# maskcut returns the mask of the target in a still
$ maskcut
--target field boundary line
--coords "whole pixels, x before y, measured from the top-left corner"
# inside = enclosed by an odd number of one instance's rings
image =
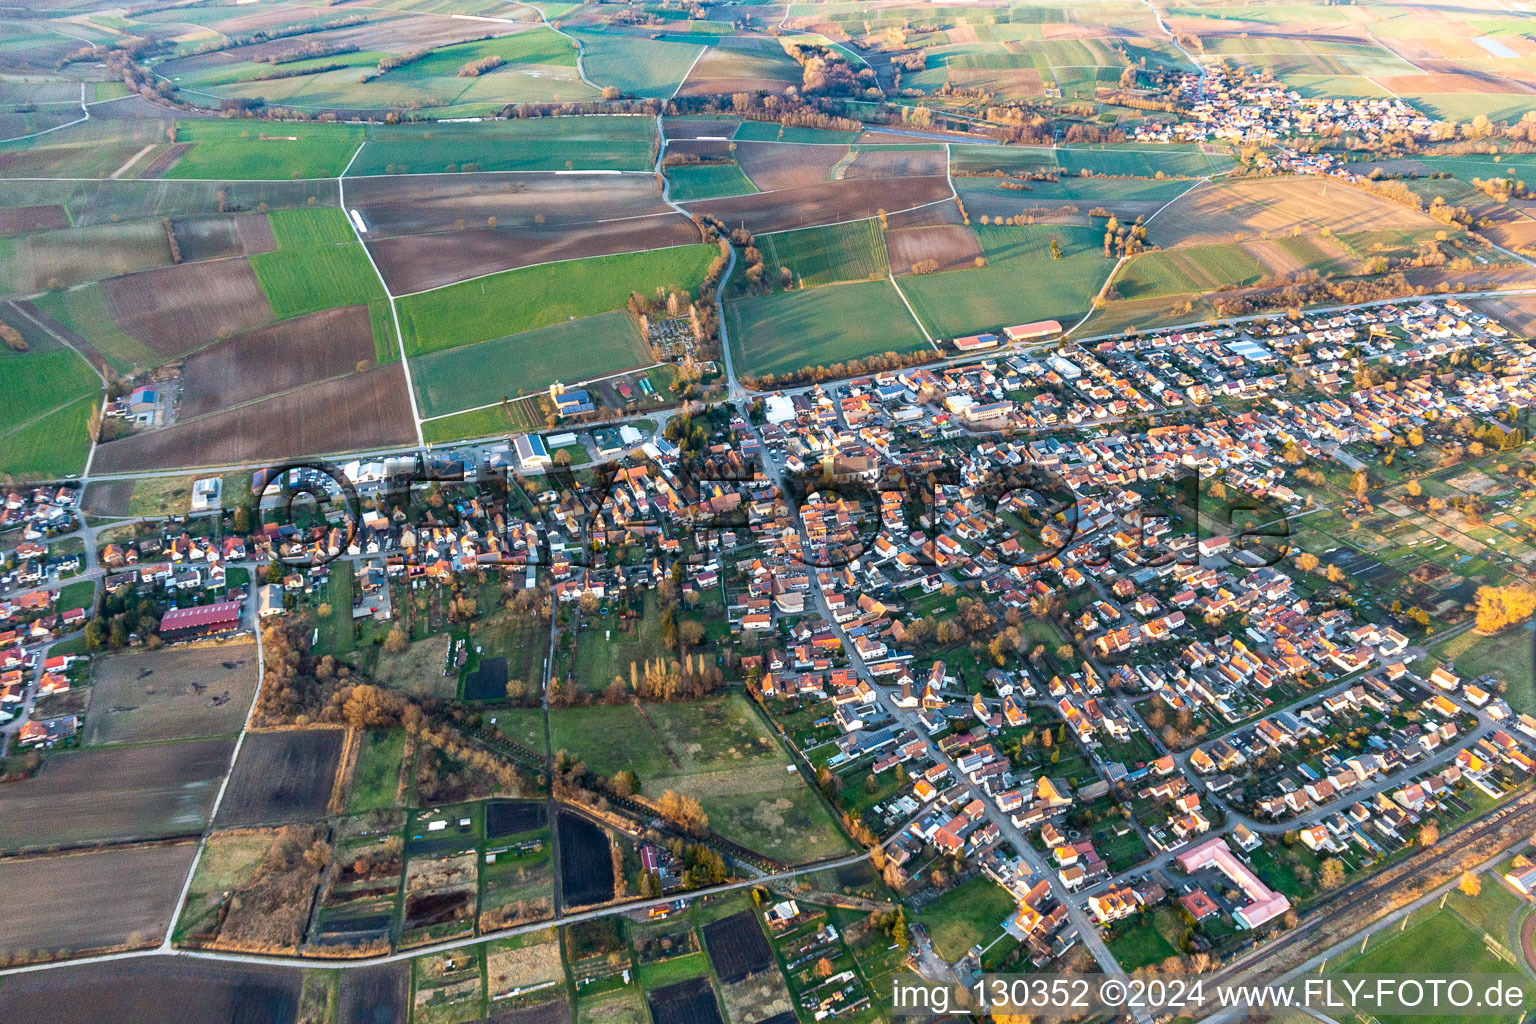
[[[344,217],[356,241],[362,248],[389,302],[407,393],[418,450],[425,447],[424,439],[409,360],[405,350],[404,334],[401,328],[396,300],[358,229],[345,203],[344,184],[346,174],[366,145],[365,137],[335,180],[338,187],[338,202]]]
[[[871,216],[779,229],[772,232],[754,233],[754,238],[762,238],[771,235],[795,231],[838,226],[858,223],[863,221],[876,220],[877,216]],[[914,206],[895,210],[887,210],[887,216],[915,211],[953,201],[956,197],[952,195],[943,198]],[[753,195],[751,192],[744,195]]]
[[[55,131],[74,126],[90,119],[90,111],[85,99],[86,86],[88,83],[82,82],[79,104],[83,116],[72,121],[46,129],[24,135],[0,139],[0,143],[7,143],[27,140],[45,135]]]
[[[613,373],[605,376],[576,381],[571,386],[579,386],[600,382],[618,377],[674,364],[662,361]],[[420,421],[424,423],[500,406],[504,403],[497,401],[448,413],[424,417]],[[546,395],[548,390],[542,390],[509,398],[505,401],[508,404]],[[439,350],[440,351],[455,351],[455,349]],[[471,346],[458,346],[462,348]]]
[[[682,87],[686,83],[701,59],[712,48],[712,44],[704,44],[687,71],[668,98],[675,98],[680,91]]]
[[[529,8],[537,14],[541,24],[555,33],[564,37],[573,44],[576,51],[576,59],[575,66],[580,80],[585,84],[601,93],[602,88],[588,78],[583,67],[584,45],[580,39],[553,25],[548,19],[543,9],[531,3],[519,1],[518,6]]]
[[[941,352],[939,347],[918,316],[897,283],[893,273],[888,272],[888,279],[893,286],[904,305],[926,339],[936,352]]]

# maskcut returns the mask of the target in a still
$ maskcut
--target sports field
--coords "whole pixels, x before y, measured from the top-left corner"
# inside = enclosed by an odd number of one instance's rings
[[[699,244],[628,254],[586,258],[517,269],[400,298],[397,305],[408,354],[413,356],[513,335],[569,320],[623,308],[634,290],[650,296],[657,287],[694,291],[719,251],[715,246]]]
[[[618,310],[476,344],[432,352],[412,360],[413,379],[423,417],[440,416],[540,391],[556,381],[571,383],[649,364],[653,361],[635,320],[626,311]]]
[[[727,305],[727,321],[737,372],[747,376],[783,373],[807,367],[824,366],[890,352],[913,352],[929,346],[889,280],[846,284],[743,299]]]
[[[870,219],[849,223],[779,232],[757,236],[755,240],[764,257],[765,279],[772,285],[779,284],[783,268],[789,268],[799,285],[812,286],[884,278],[890,271],[885,246],[877,221]]]

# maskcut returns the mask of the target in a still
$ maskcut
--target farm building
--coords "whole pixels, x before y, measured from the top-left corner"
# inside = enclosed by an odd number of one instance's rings
[[[1000,343],[997,335],[990,333],[985,333],[956,338],[953,343],[956,349],[961,352],[979,351],[995,347]]]
[[[1020,325],[1011,326],[1004,329],[1004,333],[1008,340],[1014,342],[1037,339],[1047,337],[1061,333],[1062,328],[1059,322],[1055,320],[1043,320]]]
[[[240,626],[241,607],[239,602],[227,601],[201,606],[173,609],[167,612],[160,621],[160,634],[164,640],[171,641],[214,635],[235,630]]]

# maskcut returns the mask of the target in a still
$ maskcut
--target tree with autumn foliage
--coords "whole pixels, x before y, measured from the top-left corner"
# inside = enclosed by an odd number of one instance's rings
[[[1476,606],[1476,628],[1480,633],[1491,634],[1530,617],[1536,610],[1536,587],[1517,583],[1505,586],[1485,586],[1478,588],[1475,596]]]

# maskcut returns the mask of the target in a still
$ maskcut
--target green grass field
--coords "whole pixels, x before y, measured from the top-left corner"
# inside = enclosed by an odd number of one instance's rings
[[[1103,232],[1097,228],[1071,225],[976,225],[974,229],[989,265],[1021,261],[1028,262],[1051,259],[1049,246],[1052,240],[1056,240],[1063,257],[1091,254],[1102,254]]]
[[[777,374],[812,366],[824,366],[885,353],[921,351],[929,345],[890,281],[873,281],[773,294],[739,300],[727,305],[727,320],[737,371],[745,375]]]
[[[1141,299],[1215,290],[1225,285],[1246,285],[1254,283],[1269,272],[1262,264],[1238,244],[1223,244],[1149,252],[1137,255],[1124,266],[1115,281],[1114,288],[1126,299]]]
[[[357,304],[388,303],[381,284],[360,244],[319,246],[301,250],[285,250],[251,257],[251,266],[268,299],[276,319],[286,319],[321,310]]]
[[[10,475],[48,478],[77,475],[83,471],[90,447],[88,421],[92,409],[97,403],[95,396],[86,396],[0,436],[0,476]]]
[[[520,171],[539,170],[650,170],[654,164],[653,146],[658,140],[655,119],[640,117],[584,116],[580,118],[530,118],[463,124],[370,125],[366,131],[367,142],[348,172],[349,176],[438,172],[448,170]]]
[[[616,86],[623,94],[644,97],[671,97],[703,51],[703,46],[687,43],[644,39],[612,33],[580,31],[570,33],[581,41],[584,50],[583,65],[589,78],[601,86]]]
[[[752,193],[760,191],[735,163],[727,164],[681,165],[671,167],[666,170],[669,185],[668,196],[674,201],[680,202]]]
[[[18,354],[0,345],[0,380],[5,380],[6,400],[0,407],[0,436],[17,429],[53,410],[81,398],[98,394],[101,387],[100,380],[82,358],[69,349],[55,343],[46,348],[41,345],[26,353]]]
[[[986,877],[977,877],[950,890],[920,911],[917,917],[929,934],[936,952],[947,961],[953,962],[968,952],[974,944],[989,942],[1000,934],[1003,922],[1014,909],[1014,903],[1007,891]]]
[[[275,211],[267,215],[279,250],[299,249],[324,245],[355,243],[356,239],[346,214],[339,207],[319,207],[315,208]]]
[[[764,258],[765,280],[774,285],[779,284],[782,268],[789,267],[799,285],[813,286],[884,278],[890,271],[885,246],[877,220],[870,219],[848,223],[784,231],[756,236],[756,242]]]
[[[166,174],[166,178],[282,179],[338,177],[364,138],[362,127],[357,125],[285,122],[279,125],[247,120],[194,120],[177,122],[177,142],[193,144]]]
[[[1091,253],[1056,260],[1008,261],[1000,265],[903,278],[901,287],[933,336],[951,338],[982,330],[1054,317],[1064,319],[1086,312],[1114,263]]]
[[[569,320],[623,308],[633,290],[649,295],[658,287],[692,291],[698,287],[710,263],[720,254],[714,246],[700,244],[619,255],[587,258],[518,269],[407,296],[397,302],[408,355],[418,355],[513,335]]]
[[[1481,934],[1450,909],[1422,911],[1411,918],[1406,930],[1389,929],[1373,938],[1362,956],[1336,958],[1329,963],[1328,971],[1364,974],[1424,974],[1459,975],[1476,973],[1508,975],[1507,983],[1519,983],[1526,991],[1528,1000],[1534,985],[1524,978],[1516,966],[1490,951]],[[1471,1014],[1437,1013],[1434,1019],[1448,1024],[1457,1024],[1496,1020],[1512,1021],[1519,1018],[1518,1012],[1502,1017]],[[1377,1011],[1374,1017],[1383,1024],[1407,1024],[1418,1018],[1411,1016],[1397,1016]],[[1507,935],[1494,935],[1495,941],[1507,947]],[[1484,887],[1501,883],[1491,880],[1484,880]],[[1518,950],[1509,950],[1517,958]]]
[[[545,428],[544,411],[548,399],[541,397],[512,403],[507,407],[497,405],[426,421],[422,425],[424,439],[429,443],[438,443],[468,438],[534,432]]]
[[[1195,177],[1227,171],[1236,163],[1228,154],[1205,154],[1197,146],[1158,145],[1154,146],[1108,146],[1101,148],[1072,147],[1056,150],[1062,175],[1080,176],[1086,170],[1089,174],[1153,178],[1161,175],[1165,177]]]
[[[1435,657],[1455,662],[1457,673],[1467,679],[1486,673],[1493,673],[1509,685],[1505,698],[1516,712],[1536,713],[1536,636],[1527,626],[1517,625],[1493,636],[1479,636],[1473,631],[1468,631],[1435,647]]]
[[[396,801],[400,764],[403,756],[405,735],[402,729],[370,729],[364,734],[359,752],[346,813],[353,814],[394,806]]]
[[[97,283],[92,283],[84,287],[41,295],[34,302],[41,311],[84,338],[119,372],[130,373],[135,369],[158,365],[163,359],[145,344],[122,330],[111,316],[105,294]]]
[[[860,132],[830,130],[791,125],[781,125],[777,122],[745,120],[732,136],[734,140],[749,141],[779,141],[789,143],[814,144],[845,144],[853,142],[859,136]]]
[[[787,771],[788,757],[744,698],[736,695],[718,695],[698,701],[643,705],[607,705],[551,710],[550,723],[553,749],[568,751],[599,773],[609,775],[624,769],[636,772],[646,796],[654,799],[670,788],[697,798],[710,818],[711,827],[763,853],[793,862],[829,856],[846,850],[846,842],[827,811],[799,773]]]
[[[556,380],[571,383],[649,364],[653,360],[635,320],[625,311],[613,311],[472,345],[435,351],[412,359],[413,379],[423,417],[441,416],[544,390]]]

